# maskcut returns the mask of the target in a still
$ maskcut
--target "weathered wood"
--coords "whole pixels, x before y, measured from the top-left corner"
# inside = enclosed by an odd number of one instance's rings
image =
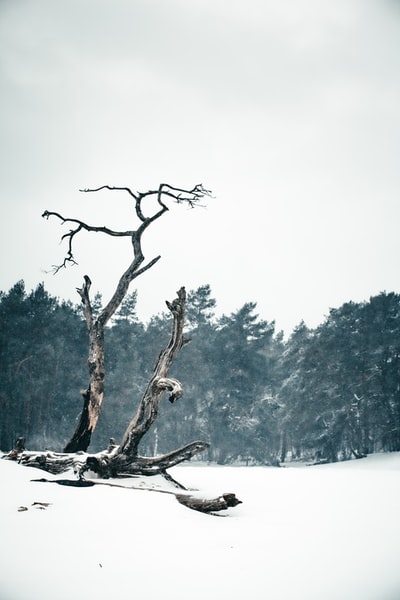
[[[235,495],[234,493],[225,493],[218,497],[213,499],[198,498],[193,496],[181,494],[176,494],[176,497],[179,502],[185,506],[194,510],[205,513],[212,513],[227,509],[231,507],[234,507],[242,503]]]
[[[64,452],[70,453],[80,451],[86,451],[90,443],[92,434],[97,424],[101,409],[104,397],[105,364],[104,361],[104,326],[100,323],[99,319],[94,320],[92,308],[89,295],[91,284],[91,280],[85,274],[83,288],[77,289],[83,305],[85,318],[87,326],[89,339],[89,348],[87,361],[89,373],[89,385],[87,389],[82,391],[83,401],[83,406],[78,424],[71,438],[64,448]]]
[[[183,391],[180,381],[167,377],[170,367],[179,351],[187,341],[183,336],[183,330],[185,315],[186,292],[183,286],[177,293],[177,298],[172,302],[166,303],[173,317],[172,333],[168,344],[160,353],[152,376],[147,386],[135,415],[129,424],[124,434],[119,448],[113,461],[128,461],[137,456],[139,443],[158,416],[159,405],[165,389],[171,391],[169,401],[173,402],[182,395]]]
[[[89,386],[88,390],[80,391],[83,399],[83,405],[77,426],[71,438],[64,448],[64,452],[69,453],[83,451],[90,445],[91,437],[93,430],[93,424],[90,428],[90,423],[95,423],[97,417],[98,418],[101,406],[101,402],[99,398],[94,395]],[[95,410],[97,414],[95,417]]]
[[[163,494],[174,495],[179,502],[186,507],[199,512],[211,514],[236,506],[242,503],[233,493],[225,493],[218,497],[213,499],[200,498],[187,494],[178,494],[170,490],[140,487],[132,485],[127,486],[112,482],[108,483],[101,481],[92,481],[64,479],[49,480],[44,478],[30,480],[33,482],[54,483],[60,485],[74,487],[91,487],[95,485],[106,485],[111,487],[115,487],[140,491],[154,492]],[[181,489],[185,489],[184,486],[178,485]],[[176,484],[174,480],[171,481]]]
[[[41,452],[29,451],[25,451],[19,456],[18,461],[21,465],[40,469],[53,474],[60,474],[72,469],[76,472],[81,468],[86,459],[85,453],[79,454],[63,453],[59,453],[47,451]],[[3,458],[8,458],[7,455]]]
[[[163,455],[152,457],[146,457],[138,456],[128,457],[124,454],[117,453],[112,456],[107,466],[104,462],[100,467],[100,471],[105,477],[108,470],[109,475],[114,477],[123,476],[129,474],[151,475],[158,474],[164,474],[166,470],[184,461],[189,460],[194,456],[204,451],[209,447],[208,443],[200,441],[195,441],[171,452]],[[91,462],[91,469],[93,470],[93,462]],[[87,469],[84,468],[83,472]]]
[[[107,450],[94,454],[88,454],[83,452],[75,453],[67,453],[24,451],[16,457],[8,455],[3,457],[18,461],[21,465],[38,468],[53,474],[61,474],[71,469],[81,480],[89,472],[95,473],[99,478],[113,478],[137,475],[145,475],[149,476],[160,474],[169,479],[167,469],[191,458],[197,454],[203,452],[208,446],[207,442],[197,441],[163,455],[152,457],[145,457],[137,456],[129,459],[124,455],[117,455],[118,446],[110,445]]]
[[[51,451],[24,451],[20,453],[17,459],[21,465],[37,468],[53,474],[60,474],[65,472],[71,470],[79,477],[80,472],[85,466],[88,458],[94,458],[97,460],[107,462],[118,447],[115,443],[114,438],[111,438],[107,449],[96,454],[90,455],[84,452],[70,453],[62,453]],[[2,458],[11,458],[8,454]]]

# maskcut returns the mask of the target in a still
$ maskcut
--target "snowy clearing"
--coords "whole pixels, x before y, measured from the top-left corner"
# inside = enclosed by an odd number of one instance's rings
[[[224,492],[234,492],[244,503],[223,513],[225,518],[195,512],[179,504],[173,495],[101,485],[87,488],[73,488],[30,481],[36,478],[58,479],[35,469],[22,467],[6,460],[0,460],[2,491],[0,502],[0,523],[2,538],[2,556],[0,564],[0,600],[100,600],[122,596],[144,600],[216,599],[289,600],[398,600],[400,596],[400,514],[398,506],[400,494],[400,452],[340,464],[297,468],[196,466],[191,464],[171,469],[171,474],[187,487],[199,489],[198,495],[212,498]],[[171,490],[171,486],[154,477],[150,482],[152,486]],[[135,486],[145,485],[140,478],[133,480]]]

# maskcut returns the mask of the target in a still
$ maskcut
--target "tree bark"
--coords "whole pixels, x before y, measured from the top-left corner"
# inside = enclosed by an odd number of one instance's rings
[[[78,473],[81,478],[89,471],[96,473],[100,478],[121,477],[132,475],[145,475],[149,476],[161,474],[167,477],[166,470],[184,461],[189,460],[194,456],[202,452],[208,448],[208,443],[201,441],[195,441],[171,452],[166,454],[154,457],[144,457],[136,455],[128,458],[126,455],[115,454],[114,456],[109,456],[103,453],[87,456]]]
[[[186,292],[183,286],[177,293],[177,298],[172,302],[165,302],[173,317],[173,324],[171,336],[168,344],[159,355],[154,371],[145,391],[135,416],[129,424],[123,436],[121,443],[114,460],[129,460],[136,457],[139,444],[142,438],[149,429],[158,416],[160,400],[166,390],[170,392],[169,400],[172,404],[184,393],[180,381],[167,377],[170,367],[183,345],[191,341],[183,337],[183,331],[185,315]]]
[[[37,468],[53,474],[60,474],[72,469],[77,476],[82,480],[88,471],[92,471],[102,478],[114,478],[127,476],[144,475],[150,476],[160,474],[168,478],[167,469],[187,460],[208,448],[208,443],[200,441],[195,441],[169,453],[154,457],[145,457],[137,456],[131,460],[119,459],[113,462],[113,457],[117,448],[93,454],[88,454],[83,452],[73,453],[58,453],[50,451],[39,452],[35,451],[23,451],[17,454],[14,450],[4,456],[5,459],[18,461],[22,465]]]
[[[166,469],[190,458],[208,448],[209,444],[198,440],[165,455],[150,458],[138,456],[138,450],[141,439],[148,431],[158,416],[160,402],[165,391],[169,391],[169,402],[174,403],[184,392],[181,384],[177,379],[168,377],[169,370],[175,358],[183,346],[191,340],[184,338],[183,331],[185,316],[186,294],[185,288],[183,286],[177,293],[177,298],[172,302],[165,302],[173,317],[172,333],[168,344],[160,353],[152,376],[147,386],[135,415],[129,424],[124,434],[120,445],[111,456],[88,459],[87,466],[82,469],[82,475],[88,468],[104,476],[115,476],[132,473],[139,474],[148,474],[163,473]]]
[[[87,389],[82,391],[83,401],[83,407],[78,424],[72,437],[65,447],[63,452],[70,453],[81,451],[86,451],[90,443],[92,433],[96,426],[100,413],[104,397],[104,384],[105,376],[104,353],[104,327],[99,319],[93,320],[93,314],[89,296],[89,292],[91,284],[90,278],[85,275],[83,287],[77,290],[81,298],[88,330],[89,340],[88,365],[89,375],[89,385]]]

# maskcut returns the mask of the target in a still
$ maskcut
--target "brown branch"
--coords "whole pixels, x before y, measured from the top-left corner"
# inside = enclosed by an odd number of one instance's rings
[[[141,439],[149,429],[158,416],[159,405],[165,389],[169,389],[171,393],[170,401],[173,401],[182,395],[183,391],[180,383],[176,380],[168,378],[168,371],[177,354],[184,344],[183,331],[185,313],[186,293],[184,286],[177,293],[177,298],[172,302],[166,303],[173,316],[173,324],[171,336],[168,344],[160,354],[155,367],[153,375],[148,384],[136,413],[125,432],[117,454],[134,461],[137,456],[137,450]]]

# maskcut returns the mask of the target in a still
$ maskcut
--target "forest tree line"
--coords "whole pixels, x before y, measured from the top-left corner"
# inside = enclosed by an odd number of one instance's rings
[[[198,458],[219,463],[278,464],[288,460],[305,459],[311,462],[331,462],[361,457],[373,452],[400,450],[400,294],[382,293],[362,303],[348,302],[330,312],[322,324],[313,330],[301,322],[286,341],[273,324],[258,317],[255,302],[249,302],[230,315],[215,316],[216,303],[208,284],[188,292],[186,336],[191,338],[174,363],[171,373],[183,383],[185,394],[175,403],[162,402],[159,418],[142,443],[141,455],[155,455],[197,438],[210,443],[209,453]],[[52,297],[41,284],[28,293],[22,280],[6,292],[0,292],[0,450],[10,450],[18,437],[24,436],[28,448],[61,450],[70,435],[80,414],[82,403],[80,392],[87,380],[87,330],[81,306]],[[110,436],[119,440],[134,412],[159,353],[170,336],[170,315],[166,312],[153,316],[148,323],[141,322],[136,313],[137,295],[136,290],[127,296],[106,333],[106,399],[89,451],[105,449]],[[94,308],[101,309],[101,296],[96,295]]]

